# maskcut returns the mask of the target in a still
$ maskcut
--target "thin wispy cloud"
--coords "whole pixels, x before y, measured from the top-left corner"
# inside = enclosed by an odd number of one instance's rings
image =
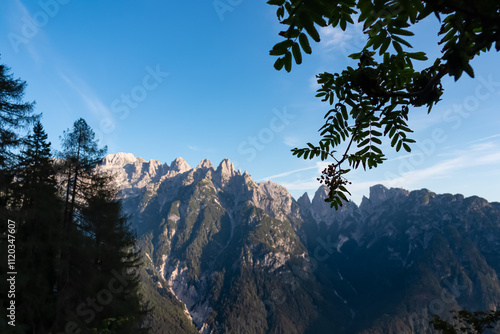
[[[340,51],[345,54],[350,54],[363,47],[366,42],[366,38],[363,33],[363,27],[362,23],[356,22],[352,25],[348,25],[347,29],[344,31],[338,27],[334,28],[330,26],[326,27],[320,29],[320,33],[322,42],[321,46],[325,52]]]
[[[97,117],[102,119],[107,118],[114,119],[114,115],[110,110],[100,99],[90,86],[84,81],[75,75],[71,75],[71,79],[65,74],[59,71],[59,76],[79,95],[89,111],[93,113]]]
[[[293,174],[309,170],[316,170],[315,174],[316,173],[320,173],[331,163],[323,161],[318,161],[320,162],[316,162],[314,166],[311,166],[303,168],[292,170],[262,178],[262,179],[258,180],[258,182],[271,180],[284,177],[289,176]],[[304,188],[292,188],[295,189],[306,189]],[[308,182],[310,181],[305,181]]]
[[[473,167],[478,168],[478,167],[491,165],[496,163],[500,163],[500,149],[497,144],[492,142],[479,145],[472,145],[463,150],[449,153],[453,157],[426,168],[417,169],[403,173],[399,176],[377,182],[392,186],[399,185],[407,187],[419,183],[423,180],[430,181],[428,180],[450,177],[454,174],[464,169]]]
[[[463,167],[464,159],[461,157],[455,159],[444,161],[430,167],[422,169],[410,171],[404,173],[398,177],[393,178],[384,180],[380,182],[389,186],[394,186],[399,185],[408,187],[409,186],[422,181],[423,180],[427,180],[443,178],[449,177],[453,171]]]
[[[440,124],[450,124],[449,119],[447,122],[446,116],[449,111],[446,102],[442,102],[443,104],[438,106],[436,109],[431,112],[431,115],[428,114],[426,110],[422,108],[418,109],[413,109],[409,116],[408,124],[413,131],[418,132],[423,131],[430,128],[435,127]]]
[[[471,168],[482,168],[490,166],[497,166],[500,162],[500,146],[494,142],[481,143],[483,144],[470,145],[466,149],[450,152],[447,159],[428,167],[408,171],[404,173],[397,174],[393,174],[388,170],[385,178],[366,181],[358,182],[354,178],[348,188],[352,195],[352,199],[359,204],[363,194],[368,194],[370,187],[377,184],[382,184],[388,187],[400,187],[408,189],[419,187],[428,187],[429,181],[450,178],[455,178],[466,169]],[[316,178],[328,164],[327,162],[317,162],[316,166],[282,173],[268,178],[274,178],[285,177],[304,170],[311,170],[316,169],[316,175],[310,178],[291,181],[279,182],[289,190],[315,191],[321,185]],[[492,171],[486,170],[486,174],[497,175]],[[407,155],[399,158],[401,159],[410,157],[412,155]]]
[[[311,179],[295,181],[293,182],[280,182],[281,185],[290,190],[311,190],[316,189],[321,185],[317,179],[315,178],[311,178]]]
[[[395,157],[396,158],[387,159],[387,162],[400,160],[409,158],[416,155],[417,154],[411,153],[406,155]]]
[[[273,179],[275,179],[288,176],[299,172],[309,170],[315,169],[318,167],[314,166],[310,166],[312,167],[309,167],[293,170],[277,174],[266,177],[259,180],[258,181],[258,182],[263,181],[267,181]]]
[[[316,92],[321,86],[320,86],[317,81],[318,81],[316,75],[312,76],[311,76],[309,80],[309,86],[311,90],[312,91]]]
[[[294,147],[293,148],[298,146],[302,143],[301,141],[298,137],[292,136],[285,136],[284,140],[284,144],[290,147]]]
[[[484,156],[478,158],[471,166],[484,165],[492,164],[495,163],[500,162],[500,152],[493,152],[495,153],[488,154]]]
[[[493,135],[486,137],[475,140],[469,142],[468,144],[471,144],[487,140],[490,140],[491,139],[500,137],[500,134],[497,134]]]
[[[213,148],[203,148],[198,146],[192,145],[187,145],[187,148],[192,151],[196,152],[200,152],[211,153],[215,151]]]
[[[35,23],[32,22],[32,16],[24,4],[19,0],[14,1],[15,7],[15,12],[8,16],[11,18],[10,25],[11,29],[10,33],[16,34],[17,36],[27,42],[16,45],[20,52],[24,51],[22,50],[27,50],[33,60],[38,64],[41,62],[41,57],[36,47],[34,42],[35,38],[45,39],[45,36],[42,29],[37,28],[36,34],[30,38],[26,38],[22,33],[21,29],[26,19],[27,20],[31,21],[34,27],[36,27]]]

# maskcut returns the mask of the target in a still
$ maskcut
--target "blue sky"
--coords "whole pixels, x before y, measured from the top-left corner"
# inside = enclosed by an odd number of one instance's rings
[[[287,187],[295,198],[307,191],[311,196],[320,184],[316,180],[325,164],[317,160],[304,160],[293,157],[289,149],[319,140],[318,131],[328,106],[315,98],[315,73],[341,71],[349,62],[345,55],[355,52],[364,43],[359,24],[344,32],[330,28],[321,30],[322,43],[313,45],[313,53],[289,73],[275,71],[269,50],[280,40],[275,8],[262,1],[239,0],[171,1],[23,0],[7,0],[0,3],[0,61],[10,67],[15,76],[27,81],[26,100],[36,100],[36,111],[43,113],[43,122],[55,150],[59,148],[59,137],[78,117],[86,118],[110,153],[129,152],[146,160],[153,159],[168,163],[181,156],[193,167],[206,157],[216,166],[227,156],[242,171],[246,170],[258,181],[270,179]],[[461,193],[467,196],[478,195],[492,201],[500,201],[500,112],[500,71],[498,52],[483,55],[473,62],[476,78],[446,79],[443,99],[428,116],[425,110],[412,109],[410,120],[416,142],[411,153],[396,153],[387,143],[384,147],[389,159],[379,168],[367,171],[359,170],[350,175],[352,198],[358,204],[371,185],[381,183],[387,186],[414,189],[427,188],[438,193]],[[430,19],[414,29],[417,36],[411,41],[415,48],[424,48],[431,56],[439,53],[435,20]]]

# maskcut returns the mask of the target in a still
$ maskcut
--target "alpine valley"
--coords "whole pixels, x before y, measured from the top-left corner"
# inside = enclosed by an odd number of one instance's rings
[[[371,187],[369,198],[364,198],[359,206],[349,201],[337,211],[324,202],[326,190],[320,186],[311,201],[306,193],[296,201],[281,185],[270,182],[255,183],[247,172],[241,174],[227,158],[216,167],[206,159],[193,169],[180,157],[168,165],[155,160],[146,161],[126,152],[106,156],[99,169],[114,174],[124,211],[137,234],[139,247],[143,252],[144,268],[141,272],[142,292],[147,307],[152,309],[143,324],[157,333],[435,333],[429,323],[433,313],[450,320],[449,311],[465,307],[470,310],[490,310],[500,307],[500,203],[491,203],[481,198],[447,194],[439,195],[425,189],[411,192],[379,185]]]

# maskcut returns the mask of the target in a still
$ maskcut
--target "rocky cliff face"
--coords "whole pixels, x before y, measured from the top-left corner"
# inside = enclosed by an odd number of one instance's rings
[[[168,165],[155,160],[146,161],[124,152],[105,157],[100,168],[114,175],[126,213],[137,231],[140,245],[145,255],[146,269],[144,279],[156,306],[168,310],[148,322],[156,331],[186,333],[196,331],[211,333],[431,333],[428,322],[432,314],[446,316],[448,311],[459,306],[482,310],[497,307],[500,299],[500,205],[476,197],[466,198],[460,195],[437,195],[427,190],[409,192],[402,189],[388,189],[380,185],[372,187],[369,198],[364,198],[359,207],[353,203],[347,203],[337,212],[324,202],[326,190],[320,187],[311,201],[306,194],[295,201],[283,186],[270,182],[255,183],[248,173],[240,173],[227,158],[215,168],[209,160],[203,160],[193,169],[180,157]]]
[[[114,175],[124,204],[124,209],[140,236],[140,244],[150,262],[149,269],[157,279],[159,288],[167,290],[185,305],[185,314],[201,332],[227,333],[239,328],[258,333],[285,329],[290,333],[302,333],[307,329],[308,319],[315,317],[314,288],[309,288],[299,295],[294,295],[296,276],[291,266],[306,263],[309,257],[307,251],[294,230],[294,221],[300,220],[299,207],[284,187],[268,182],[257,184],[248,173],[241,174],[227,158],[216,169],[208,160],[204,160],[195,168],[191,168],[180,157],[169,165],[153,160],[148,162],[124,153],[107,156],[100,168]],[[281,298],[295,300],[293,305],[284,306]],[[315,284],[315,277],[305,277]]]

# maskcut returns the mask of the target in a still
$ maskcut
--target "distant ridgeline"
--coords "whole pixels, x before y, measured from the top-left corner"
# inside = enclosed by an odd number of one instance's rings
[[[144,324],[157,333],[433,333],[429,322],[434,314],[450,319],[449,311],[455,309],[490,310],[500,305],[500,203],[490,203],[481,198],[447,194],[439,195],[425,189],[411,192],[377,185],[371,188],[369,198],[363,198],[361,206],[348,202],[337,212],[324,202],[326,190],[320,187],[311,202],[306,193],[296,201],[281,185],[270,182],[255,183],[248,173],[240,173],[227,158],[216,168],[206,159],[193,169],[180,157],[169,166],[154,160],[146,161],[129,154],[119,153],[106,157],[101,168],[115,174],[125,211],[136,230],[144,256],[145,268],[142,273],[143,293],[153,311]]]

